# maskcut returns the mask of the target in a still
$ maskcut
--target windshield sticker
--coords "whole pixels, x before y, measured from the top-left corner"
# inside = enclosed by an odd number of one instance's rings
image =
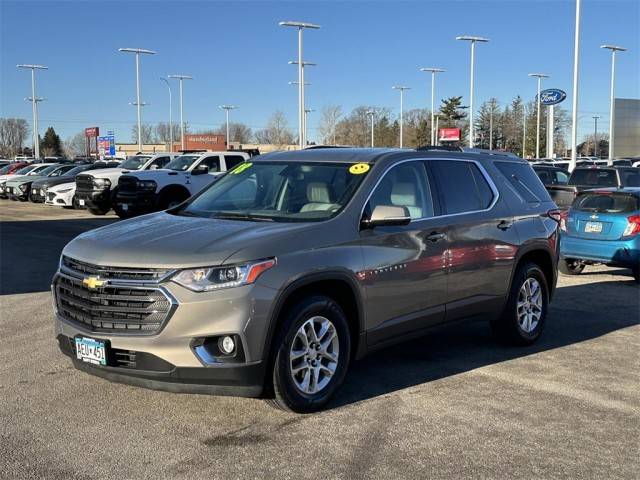
[[[240,164],[236,169],[231,172],[233,174],[239,174],[243,172],[252,166],[252,163],[250,162],[245,162],[247,163]]]
[[[353,165],[349,168],[349,172],[354,175],[357,175],[366,173],[370,169],[370,165],[365,163],[358,163]]]

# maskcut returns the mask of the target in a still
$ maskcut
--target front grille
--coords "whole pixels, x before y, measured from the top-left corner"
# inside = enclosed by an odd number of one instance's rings
[[[93,180],[93,176],[89,175],[76,175],[76,189],[79,191],[91,191],[94,189]]]
[[[66,256],[62,257],[62,266],[66,269],[80,276],[95,276],[104,279],[131,280],[156,282],[168,275],[171,271],[163,269],[139,268],[141,269],[122,267],[105,267],[79,261]]]
[[[59,314],[67,320],[81,325],[89,330],[97,332],[119,332],[152,334],[159,330],[172,311],[171,302],[161,290],[155,288],[133,287],[109,285],[92,290],[83,284],[82,280],[59,275],[55,284],[56,303]]]
[[[119,178],[118,187],[118,192],[126,194],[135,194],[136,192],[137,181],[136,177],[123,175]]]
[[[54,197],[55,199],[56,194],[53,192],[48,192],[47,195],[49,201],[53,201]]]
[[[113,349],[113,360],[114,366],[124,368],[128,368],[135,369],[137,365],[136,360],[136,352],[131,350],[127,350]]]

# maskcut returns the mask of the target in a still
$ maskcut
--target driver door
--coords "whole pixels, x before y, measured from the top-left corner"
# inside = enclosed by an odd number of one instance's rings
[[[202,158],[197,165],[193,168],[192,172],[206,167],[208,170],[208,174],[191,174],[189,180],[192,186],[191,192],[194,193],[199,192],[214,181],[216,176],[220,173],[220,167],[221,161],[219,155],[212,155]]]

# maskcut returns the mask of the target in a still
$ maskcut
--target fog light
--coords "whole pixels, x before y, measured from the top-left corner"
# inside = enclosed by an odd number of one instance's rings
[[[232,337],[230,336],[223,336],[219,341],[219,347],[221,352],[225,354],[229,355],[233,353],[235,349],[235,343]]]

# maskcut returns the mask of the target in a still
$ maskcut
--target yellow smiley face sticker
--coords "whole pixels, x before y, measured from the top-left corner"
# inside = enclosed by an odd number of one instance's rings
[[[370,165],[366,163],[358,163],[353,165],[349,168],[349,172],[352,174],[357,175],[366,173],[370,169]]]
[[[241,164],[230,173],[235,174],[239,174],[243,172],[252,166],[252,164],[251,162],[247,162]]]

